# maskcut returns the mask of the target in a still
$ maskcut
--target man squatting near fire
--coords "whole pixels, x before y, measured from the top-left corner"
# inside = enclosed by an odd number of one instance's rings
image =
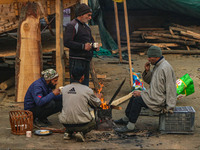
[[[93,42],[94,44],[94,40],[91,33],[91,30],[87,23],[91,18],[92,14],[92,10],[88,5],[84,4],[80,4],[76,9],[76,18],[74,19],[66,26],[64,34],[64,46],[68,47],[69,49],[69,66],[70,78],[70,82],[71,84],[73,80],[71,77],[73,70],[78,66],[80,66],[84,68],[84,80],[81,84],[89,86],[89,76],[90,66],[90,62],[92,58],[94,50],[99,51],[99,46],[95,48],[94,47]]]
[[[96,108],[100,106],[101,104],[100,97],[101,99],[101,94],[98,94],[94,93],[92,89],[85,85],[80,84],[84,81],[84,69],[81,67],[77,67],[73,69],[72,74],[73,81],[71,84],[64,86],[62,90],[63,100],[63,106],[62,111],[59,115],[59,121],[66,127],[66,131],[64,134],[64,139],[67,140],[71,139],[72,136],[75,136],[76,140],[81,142],[85,141],[84,136],[85,134],[95,128],[96,124],[95,120],[90,112],[90,108]]]
[[[58,73],[53,69],[47,69],[41,72],[42,76],[42,77],[32,83],[28,89],[24,99],[24,110],[31,110],[29,111],[33,112],[34,124],[41,127],[42,125],[42,127],[46,126],[51,125],[51,122],[48,121],[47,117],[60,111],[61,111],[62,107],[62,95],[60,95],[60,91],[59,89],[55,89],[56,86],[58,81]]]
[[[165,59],[162,55],[162,52],[160,48],[156,46],[152,46],[147,50],[148,61],[145,65],[145,70],[142,75],[144,81],[149,84],[149,89],[142,91],[134,91],[132,97],[129,102],[125,111],[125,115],[123,118],[113,121],[117,124],[118,124],[126,125],[120,128],[115,129],[116,131],[121,133],[134,131],[135,125],[135,124],[141,111],[141,107],[149,108],[154,111],[166,113],[166,112],[170,112],[173,113],[173,109],[175,108],[177,98],[176,97],[176,79],[174,71],[172,67]],[[154,67],[151,71],[150,69],[150,64],[155,66]]]

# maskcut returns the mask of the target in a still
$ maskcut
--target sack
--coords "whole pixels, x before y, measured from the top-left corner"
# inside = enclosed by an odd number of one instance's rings
[[[185,75],[181,77],[181,78],[176,81],[177,91],[177,96],[178,94],[177,99],[183,98],[182,97],[190,95],[195,92],[194,90],[194,86],[193,81],[188,74],[185,74]]]
[[[145,90],[145,88],[141,78],[140,73],[136,73],[132,67],[133,84],[133,90]]]

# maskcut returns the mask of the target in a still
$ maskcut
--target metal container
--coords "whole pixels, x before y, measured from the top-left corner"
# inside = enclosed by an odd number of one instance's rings
[[[168,113],[164,114],[160,114],[159,117],[159,129],[161,133],[178,133],[189,134],[193,134],[194,130],[195,111],[192,106],[184,106],[182,107],[176,107],[173,114]]]

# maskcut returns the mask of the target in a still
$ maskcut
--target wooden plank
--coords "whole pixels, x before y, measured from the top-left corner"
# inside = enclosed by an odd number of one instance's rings
[[[132,89],[133,83],[132,68],[131,56],[131,52],[130,48],[131,50],[130,45],[131,47],[130,42],[129,29],[128,16],[127,9],[126,0],[123,0],[124,8],[124,13],[125,21],[126,31],[127,43],[128,53],[129,65],[130,79],[130,85]]]
[[[115,19],[116,28],[117,32],[117,36],[118,48],[119,52],[118,50],[119,54],[119,61],[122,62],[122,54],[121,47],[120,34],[119,23],[118,14],[118,10],[117,3],[118,2],[114,1],[114,5]]]
[[[41,43],[40,22],[40,16],[37,5],[38,4],[29,2],[26,5],[21,13],[20,18],[20,22],[18,30],[17,52],[16,59],[15,67],[16,73],[15,75],[16,79],[15,81],[17,82],[15,87],[16,91],[16,101],[19,102],[23,102],[24,100],[25,95],[30,84],[39,78],[40,78],[42,68]]]
[[[5,90],[9,88],[10,88],[10,87],[15,85],[15,77],[13,77],[9,78],[9,79],[5,81],[0,84],[0,89]]]
[[[194,41],[187,41],[179,39],[171,39],[163,37],[153,36],[143,36],[144,39],[149,40],[157,40],[159,42],[169,42],[173,43],[171,42],[176,43],[183,45],[190,45],[195,46],[196,44],[196,42]]]
[[[131,47],[149,47],[153,45],[155,46],[162,47],[167,47],[165,46],[170,47],[177,47],[181,45],[174,43],[131,43]]]
[[[63,0],[56,0],[56,7],[55,5],[56,9],[56,71],[57,71],[59,75],[57,87],[63,86],[64,84],[65,79],[64,77],[65,71],[64,56],[63,58],[64,54],[63,35],[63,5],[62,7],[63,3]]]
[[[200,50],[189,50],[191,51],[185,50],[162,50],[162,53],[165,54],[179,54],[192,55],[200,55]]]
[[[97,77],[94,65],[94,63],[92,60],[90,63],[90,73],[94,86],[95,93],[96,92],[98,92],[100,88],[99,82]]]
[[[131,91],[130,93],[112,102],[111,105],[113,105],[117,106],[131,98],[133,96]]]
[[[166,29],[164,28],[139,28],[136,30],[143,31],[162,31]]]
[[[185,37],[185,36],[179,36],[179,35],[171,35],[171,34],[160,34],[160,33],[151,33],[151,34],[149,34],[149,35],[155,35],[155,36],[166,37],[166,38],[172,38],[172,39],[183,39],[183,40],[190,40],[190,41],[200,42],[200,40],[194,39],[193,38]],[[148,35],[148,34],[147,35]]]

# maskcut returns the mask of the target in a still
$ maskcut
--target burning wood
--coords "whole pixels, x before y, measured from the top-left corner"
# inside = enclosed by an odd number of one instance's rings
[[[106,101],[105,101],[103,97],[100,99],[102,103],[100,106],[102,109],[109,109],[111,107],[109,106],[108,105]],[[104,86],[103,84],[99,83],[100,87],[99,91],[98,89],[98,94],[100,94]]]

